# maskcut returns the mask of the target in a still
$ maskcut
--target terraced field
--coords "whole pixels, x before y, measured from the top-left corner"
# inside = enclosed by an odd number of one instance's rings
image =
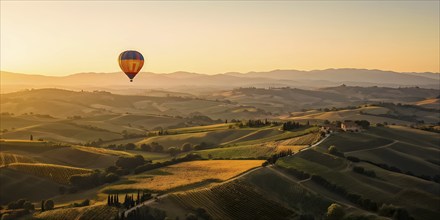
[[[92,219],[97,220],[106,220],[113,219],[117,216],[118,212],[118,208],[104,205],[92,205],[92,206],[73,208],[64,208],[48,211],[43,212],[39,214],[34,215],[37,219],[48,220],[57,220],[61,219],[66,220],[88,220]]]
[[[34,163],[37,162],[33,159],[29,157],[21,155],[16,154],[6,153],[0,152],[0,167],[2,167],[12,163]]]
[[[172,194],[171,199],[175,201],[187,209],[192,210],[199,208],[203,208],[215,219],[292,219],[296,214],[292,211],[283,207],[278,204],[268,200],[255,191],[251,187],[244,184],[234,181],[228,183],[200,190],[181,193]]]

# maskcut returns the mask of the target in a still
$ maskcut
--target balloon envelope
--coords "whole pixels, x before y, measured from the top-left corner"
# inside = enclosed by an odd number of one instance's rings
[[[144,63],[144,59],[141,53],[137,52],[138,51],[128,50],[130,51],[125,51],[120,54],[118,59],[119,65],[122,70],[130,79],[131,82],[132,80],[141,69],[142,68]]]

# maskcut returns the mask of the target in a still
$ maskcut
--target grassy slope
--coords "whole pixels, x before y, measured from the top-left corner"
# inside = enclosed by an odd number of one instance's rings
[[[281,166],[292,167],[313,174],[317,174],[336,184],[343,186],[349,191],[380,202],[391,203],[408,207],[413,215],[421,219],[428,219],[435,215],[435,212],[440,213],[440,210],[428,205],[427,201],[438,201],[440,198],[436,196],[440,191],[440,186],[436,183],[403,174],[388,171],[367,163],[360,163],[355,165],[361,165],[369,170],[374,170],[379,178],[372,178],[352,172],[350,162],[325,153],[328,146],[335,145],[343,152],[353,152],[348,155],[356,154],[360,158],[367,156],[372,160],[380,161],[400,167],[408,169],[419,169],[418,171],[427,171],[426,167],[419,167],[420,164],[425,164],[425,157],[430,158],[429,154],[434,154],[439,151],[432,145],[439,139],[434,134],[417,130],[398,127],[390,128],[373,128],[365,133],[347,133],[335,134],[322,143],[314,150],[310,150],[302,152],[292,157],[283,158],[276,163]],[[389,144],[389,148],[381,148],[373,150],[367,150],[370,148],[376,148]],[[404,144],[398,143],[392,144],[395,139],[406,143]],[[384,151],[388,151],[388,155],[384,155]],[[374,154],[376,150],[381,152]],[[436,168],[438,174],[438,165]]]
[[[51,164],[37,163],[30,164],[25,163],[14,163],[8,165],[8,168],[21,172],[37,176],[48,179],[61,184],[69,184],[69,177],[73,175],[80,174],[84,174],[92,172],[92,170],[80,168]]]
[[[323,216],[331,202],[324,198],[316,194],[314,194],[306,190],[297,184],[293,184],[289,181],[276,174],[268,169],[261,169],[241,179],[246,182],[253,185],[257,191],[266,197],[280,203],[285,206],[302,213],[312,214],[316,217],[323,217]]]
[[[41,138],[45,140],[49,140],[70,143],[83,143],[100,139],[107,140],[117,139],[122,137],[120,134],[108,131],[102,130],[98,130],[80,126],[71,123],[65,122],[55,122],[53,123],[46,123],[39,125],[17,129],[3,134],[3,138],[14,139],[28,139],[31,134],[37,139]]]
[[[0,143],[0,151],[3,153],[7,153],[29,158],[43,163],[47,163],[71,166],[85,168],[104,168],[114,164],[119,156],[134,156],[137,152],[130,153],[130,152],[110,150],[101,148],[88,147],[82,146],[75,146],[59,145],[48,142],[15,140],[5,140]],[[22,160],[17,162],[23,162]]]
[[[7,168],[0,168],[0,181],[1,185],[0,190],[0,204],[6,204],[11,201],[15,201],[21,198],[26,198],[32,201],[38,202],[42,199],[46,199],[59,194],[59,188],[61,185],[47,179],[28,174],[23,173],[18,171]]]
[[[348,156],[354,156],[362,159],[366,159],[378,163],[382,163],[397,167],[404,171],[410,171],[417,175],[424,174],[433,176],[438,174],[439,166],[427,161],[430,160],[437,160],[440,156],[440,138],[437,134],[429,132],[398,126],[392,126],[389,128],[378,127],[372,128],[363,133],[341,133],[335,134],[319,145],[318,150],[325,151],[329,146],[334,145]]]
[[[114,155],[110,154],[94,152],[83,148],[85,147],[67,147],[65,148],[56,149],[49,151],[45,152],[39,155],[40,161],[43,161],[47,163],[61,164],[66,165],[84,168],[93,168],[91,169],[100,168],[104,168],[114,164],[118,157],[118,155]]]
[[[166,148],[174,146],[180,146],[184,143],[188,142],[194,145],[203,142],[208,143],[215,146],[225,142],[233,140],[250,133],[254,131],[250,129],[229,129],[227,130],[222,130],[206,132],[190,133],[172,135],[168,135],[153,137],[148,138],[136,143],[139,145],[145,143],[158,142]]]

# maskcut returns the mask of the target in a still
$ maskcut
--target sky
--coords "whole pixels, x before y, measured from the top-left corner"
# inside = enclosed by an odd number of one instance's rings
[[[166,73],[184,71],[211,74],[230,72],[266,71],[281,69],[311,70],[333,68],[360,68],[390,70],[402,72],[440,72],[440,24],[439,1],[312,1],[282,1],[278,2],[258,1],[182,1],[176,2],[126,1],[7,1],[1,0],[1,49],[0,67],[2,71],[60,76],[83,72],[119,72],[117,57],[123,50],[137,50],[144,55],[146,62],[142,70],[146,72]]]

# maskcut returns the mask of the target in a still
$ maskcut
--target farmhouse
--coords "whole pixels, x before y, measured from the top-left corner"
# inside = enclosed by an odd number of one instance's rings
[[[355,132],[359,132],[361,131],[361,127],[355,123],[350,121],[351,122],[342,122],[341,124],[341,128],[342,130],[348,132],[346,131]]]
[[[331,124],[327,124],[325,125],[324,125],[321,127],[321,131],[327,133],[327,134],[330,133],[337,132],[341,130],[341,128],[335,125]]]

